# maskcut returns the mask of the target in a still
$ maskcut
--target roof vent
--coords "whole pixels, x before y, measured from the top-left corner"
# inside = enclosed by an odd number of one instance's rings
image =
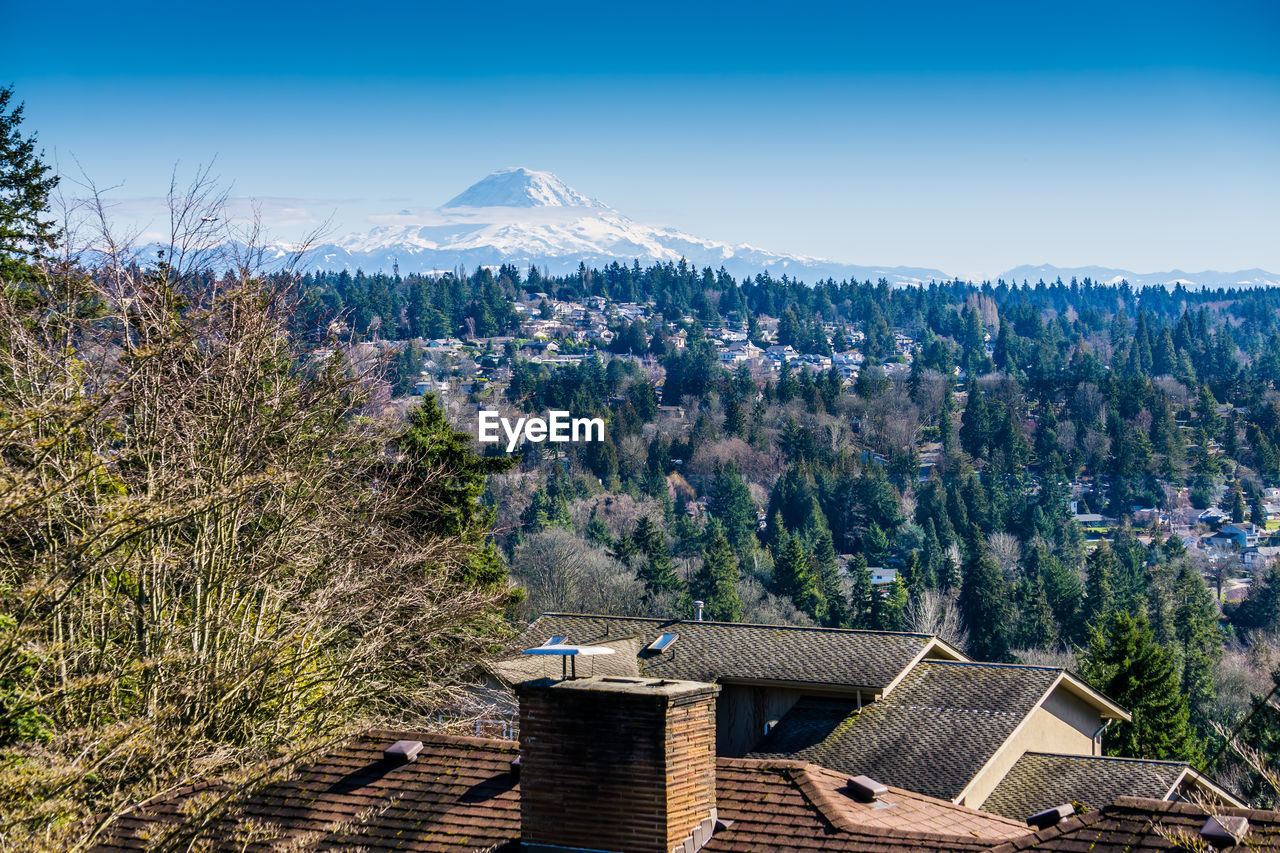
[[[1200,837],[1216,847],[1226,848],[1238,845],[1249,831],[1249,823],[1246,818],[1237,816],[1215,816],[1208,817],[1200,832]]]
[[[521,756],[517,755],[510,763],[510,771],[512,775],[518,777],[520,773],[521,763]]]
[[[864,775],[859,775],[848,779],[846,783],[846,790],[855,798],[863,802],[874,802],[881,796],[888,793],[889,789],[881,783]]]
[[[383,758],[401,763],[407,763],[415,761],[423,746],[422,741],[400,740],[383,750]]]
[[[1042,811],[1032,815],[1025,820],[1027,824],[1038,829],[1045,829],[1054,826],[1075,813],[1074,805],[1064,804],[1059,806]]]

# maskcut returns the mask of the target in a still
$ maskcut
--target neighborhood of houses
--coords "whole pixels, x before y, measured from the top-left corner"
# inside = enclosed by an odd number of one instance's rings
[[[661,384],[665,372],[654,357],[616,354],[607,349],[620,322],[657,324],[661,316],[655,304],[616,303],[595,295],[578,301],[557,300],[541,292],[528,294],[514,306],[523,319],[518,336],[500,336],[470,341],[448,338],[421,341],[425,361],[416,394],[437,393],[458,423],[472,422],[477,411],[501,395],[512,375],[505,351],[531,363],[553,366],[575,363],[591,357],[632,359],[641,363],[656,386]],[[1197,560],[1205,577],[1225,600],[1243,599],[1262,561],[1280,557],[1280,488],[1269,488],[1264,496],[1265,529],[1248,522],[1232,523],[1229,515],[1216,508],[1195,509],[1181,493],[1177,510],[1133,505],[1128,520],[1147,543],[1153,533],[1178,537]],[[721,364],[730,370],[743,366],[758,378],[777,375],[785,362],[797,371],[825,372],[834,367],[846,383],[852,383],[866,363],[862,351],[863,333],[825,325],[832,356],[798,352],[793,346],[776,344],[778,319],[758,315],[759,341],[764,347],[750,341],[745,331],[720,327],[704,328]],[[1100,492],[1097,484],[1087,481],[1071,482],[1071,510],[1091,541],[1111,537],[1123,520],[1089,510],[1087,498]],[[880,365],[888,377],[907,375],[918,342],[908,334],[895,332],[892,352]],[[925,441],[919,446],[920,479],[924,481],[941,458],[941,444]],[[873,584],[890,584],[897,571],[891,567],[872,567]],[[685,348],[689,334],[681,327],[667,338],[670,348]],[[964,400],[964,369],[956,368],[956,399]],[[685,411],[679,406],[663,406],[663,415],[681,421]],[[402,343],[374,341],[373,346],[394,347]],[[685,316],[685,325],[696,323],[695,317]]]

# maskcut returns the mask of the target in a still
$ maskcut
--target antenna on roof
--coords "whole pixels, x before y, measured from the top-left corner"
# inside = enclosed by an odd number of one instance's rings
[[[524,650],[521,654],[530,655],[558,655],[562,657],[562,678],[569,679],[576,679],[576,656],[588,656],[614,654],[614,649],[601,646],[582,646],[568,645],[564,643],[565,637],[557,635],[552,637],[544,645]]]

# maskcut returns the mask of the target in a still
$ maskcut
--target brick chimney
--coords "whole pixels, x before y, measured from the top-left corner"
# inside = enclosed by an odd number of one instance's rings
[[[715,698],[720,688],[711,684],[656,679],[599,677],[573,680],[538,680],[519,684],[521,753],[520,784],[522,842],[526,851],[572,850],[609,851],[613,853],[667,853],[698,850],[710,836],[716,820],[715,775]]]

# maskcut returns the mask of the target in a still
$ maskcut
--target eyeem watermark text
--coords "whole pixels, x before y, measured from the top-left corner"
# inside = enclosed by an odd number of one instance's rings
[[[507,452],[512,452],[525,440],[537,443],[544,441],[557,442],[604,441],[605,425],[602,418],[571,418],[568,411],[550,410],[546,419],[538,417],[519,417],[514,424],[494,410],[480,410],[478,424],[478,440],[482,443],[497,443],[501,440],[500,429],[507,437]]]

